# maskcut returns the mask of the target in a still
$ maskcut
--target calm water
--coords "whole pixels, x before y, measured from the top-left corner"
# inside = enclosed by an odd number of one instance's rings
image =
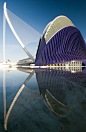
[[[51,69],[32,70],[24,69],[17,69],[19,70],[7,71],[0,71],[0,132],[8,131],[9,132],[86,132],[86,71],[85,68],[82,72],[72,73],[68,71],[55,70]]]

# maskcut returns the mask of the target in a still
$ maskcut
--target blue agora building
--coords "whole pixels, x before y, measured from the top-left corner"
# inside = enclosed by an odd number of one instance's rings
[[[68,17],[64,16],[58,16],[46,26],[43,32],[43,34],[41,38],[40,39],[37,52],[36,55],[35,65],[38,66],[66,66],[64,65],[73,66],[79,66],[86,65],[86,45],[84,40],[80,32],[74,25]]]

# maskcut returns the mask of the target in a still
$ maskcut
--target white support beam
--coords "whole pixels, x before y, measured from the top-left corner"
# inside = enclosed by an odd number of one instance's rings
[[[26,53],[31,59],[34,63],[35,61],[35,59],[33,57],[25,47],[23,43],[17,34],[11,22],[7,13],[6,5],[6,1],[4,4],[4,8],[3,6],[4,10],[4,14],[10,28],[15,37],[23,49]]]
[[[5,63],[5,37],[6,31],[5,33],[6,29],[6,19],[3,11],[3,63]]]

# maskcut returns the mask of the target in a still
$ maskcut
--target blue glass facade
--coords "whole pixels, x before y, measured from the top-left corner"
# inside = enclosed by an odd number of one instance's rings
[[[40,39],[38,48],[36,56],[35,65],[38,66],[53,64],[60,63],[68,62],[73,60],[77,61],[81,61],[86,59],[86,47],[85,42],[80,32],[77,28],[72,26],[67,26],[69,27],[66,27],[57,32],[48,42],[47,45],[44,37],[43,35],[41,39]]]

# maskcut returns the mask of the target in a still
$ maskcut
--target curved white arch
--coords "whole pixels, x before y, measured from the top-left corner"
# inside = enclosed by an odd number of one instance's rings
[[[72,26],[74,27],[74,25],[70,19],[67,17],[62,15],[57,17],[52,21],[51,22],[49,25],[49,27],[48,27],[44,37],[45,37],[46,43],[47,44],[50,39],[59,31],[65,27]]]
[[[4,9],[4,14],[10,28],[15,37],[23,49],[26,53],[32,60],[34,63],[35,61],[35,59],[33,57],[28,51],[25,47],[24,45],[18,36],[14,28],[13,27],[11,22],[7,13],[6,4],[6,2],[5,2],[3,7]]]
[[[52,23],[52,21],[48,23],[43,32],[43,36],[45,34]]]

